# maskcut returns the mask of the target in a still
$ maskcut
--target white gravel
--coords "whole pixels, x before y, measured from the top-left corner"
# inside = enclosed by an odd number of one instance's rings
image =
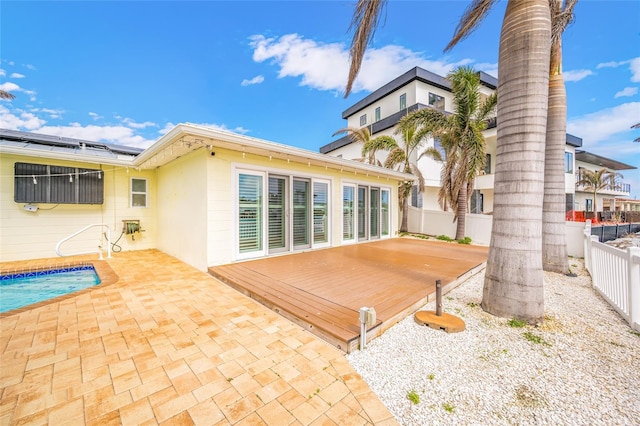
[[[366,349],[347,355],[347,359],[402,425],[524,425],[640,425],[640,334],[634,332],[592,287],[590,277],[584,269],[582,260],[573,259],[569,260],[572,271],[579,276],[573,278],[558,274],[545,273],[545,322],[539,326],[511,327],[507,319],[498,318],[484,312],[480,306],[484,272],[477,274],[443,297],[444,311],[461,317],[466,323],[466,331],[451,334],[417,325],[411,315],[368,344]],[[420,398],[417,404],[408,399],[412,390]],[[528,340],[524,333],[542,339],[539,343]],[[429,303],[422,309],[435,310],[435,303]]]

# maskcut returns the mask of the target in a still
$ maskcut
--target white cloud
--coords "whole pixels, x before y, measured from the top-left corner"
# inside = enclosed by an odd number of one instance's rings
[[[583,138],[584,148],[588,150],[590,148],[606,142],[613,136],[619,133],[628,132],[631,126],[638,122],[638,117],[640,117],[640,102],[629,102],[615,107],[606,109],[585,115],[576,119],[572,119],[567,122],[567,132]]]
[[[479,70],[477,71],[482,71],[496,78],[498,77],[498,64],[496,63],[478,63],[474,65],[474,69]]]
[[[264,78],[262,75],[258,75],[250,80],[245,79],[241,82],[241,86],[247,86],[257,84],[264,82]]]
[[[30,70],[36,70],[36,67],[30,64],[26,64],[25,67]]]
[[[609,61],[611,62],[599,63],[596,68],[598,69],[605,68],[615,68],[626,64],[630,62],[628,61]]]
[[[15,72],[10,75],[11,78],[21,79],[19,78],[25,78],[25,75],[18,73]]]
[[[58,119],[62,118],[62,114],[66,111],[59,109],[39,108],[38,108],[31,109],[31,112],[36,113],[42,112],[43,113],[48,114],[51,119]]]
[[[207,127],[218,130],[227,131],[241,134],[245,134],[249,132],[249,130],[242,127],[229,128],[229,127],[223,124],[222,125],[209,123],[193,123],[200,126]]]
[[[143,148],[150,146],[155,141],[146,139],[140,135],[136,135],[132,129],[121,125],[111,126],[102,126],[90,125],[84,126],[78,123],[71,123],[66,126],[44,126],[37,129],[37,132],[56,136],[60,136],[93,141],[104,142]]]
[[[11,130],[23,130],[32,131],[39,128],[47,122],[34,114],[30,112],[20,111],[12,112],[5,107],[0,105],[0,127],[2,127]]]
[[[630,62],[630,69],[632,73],[631,81],[634,82],[640,82],[640,57],[639,57],[632,59]]]
[[[253,58],[257,63],[270,60],[279,67],[279,78],[288,77],[301,77],[301,85],[321,90],[343,91],[345,87],[349,68],[349,51],[343,43],[326,44],[307,39],[297,34],[288,34],[277,38],[267,38],[261,35],[255,35],[250,38],[250,46],[254,49]],[[472,59],[465,59],[455,62],[440,60],[435,61],[424,58],[420,52],[415,52],[398,45],[389,45],[381,48],[369,48],[365,54],[359,75],[354,84],[353,92],[363,90],[372,91],[391,80],[417,66],[421,67],[443,76],[456,67],[473,63]]]
[[[614,98],[624,97],[633,96],[637,94],[638,92],[638,88],[636,87],[626,87],[622,90],[617,92],[614,96]]]
[[[5,77],[6,75],[6,71],[4,69],[0,69],[0,77]]]
[[[0,90],[3,90],[8,92],[15,91],[21,91],[21,90],[20,86],[16,85],[15,83],[9,82],[5,82],[1,84],[0,85]]]
[[[572,70],[568,71],[563,71],[562,74],[563,78],[565,82],[572,82],[579,81],[589,76],[595,74],[590,70]]]
[[[142,123],[138,123],[136,122],[132,119],[128,118],[125,118],[121,121],[127,126],[136,129],[144,129],[144,128],[156,126],[156,123],[148,121]]]
[[[95,120],[93,121],[100,119],[104,117],[94,112],[89,112],[88,115],[92,117]]]
[[[175,124],[171,122],[167,122],[164,127],[160,129],[158,133],[161,135],[163,135],[167,133],[175,127]]]

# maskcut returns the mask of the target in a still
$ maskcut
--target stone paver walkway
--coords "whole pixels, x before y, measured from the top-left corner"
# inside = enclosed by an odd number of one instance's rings
[[[75,296],[0,318],[0,424],[96,424],[311,425],[397,425],[392,415],[348,363],[341,352],[296,325],[202,272],[156,250],[116,254],[108,263],[119,279],[116,283],[98,287]],[[3,270],[26,262],[0,265]]]

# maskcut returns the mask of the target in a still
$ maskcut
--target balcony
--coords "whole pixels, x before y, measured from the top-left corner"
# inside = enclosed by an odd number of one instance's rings
[[[631,184],[621,182],[617,180],[613,181],[608,183],[602,188],[597,191],[601,194],[622,195],[629,195],[631,191]],[[576,190],[586,192],[592,192],[592,190],[589,190],[587,185],[579,185],[577,182],[583,179],[579,171],[575,176],[576,180]]]

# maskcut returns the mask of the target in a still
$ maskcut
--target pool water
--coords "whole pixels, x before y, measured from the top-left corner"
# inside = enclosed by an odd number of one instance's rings
[[[5,312],[74,292],[99,284],[100,280],[93,266],[79,266],[61,269],[17,273],[0,276],[0,312]]]

